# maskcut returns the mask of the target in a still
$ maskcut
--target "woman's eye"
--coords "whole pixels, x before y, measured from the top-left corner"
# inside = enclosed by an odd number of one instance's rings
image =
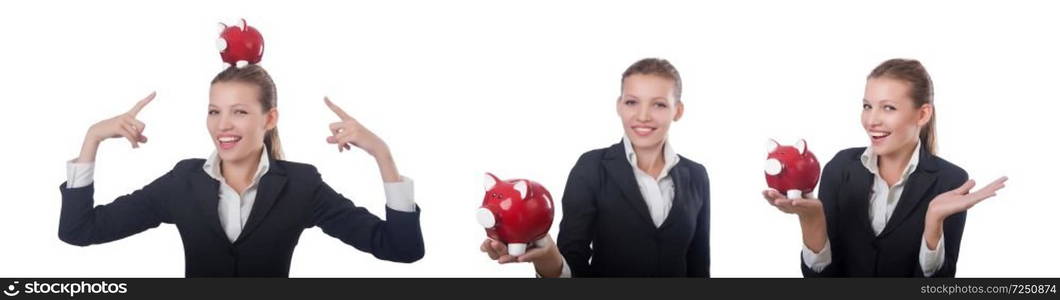
[[[889,105],[885,105],[884,108],[885,110],[890,111],[895,111],[896,109],[896,107]]]
[[[864,109],[862,110],[870,110],[872,109],[871,105],[867,104],[863,104],[862,108]]]
[[[654,106],[658,108],[667,108],[668,106],[664,103],[655,103]]]
[[[216,110],[209,110],[208,113],[208,115],[217,115],[219,112]]]
[[[624,103],[625,105],[630,106],[631,106],[637,103],[636,100],[629,99],[631,100],[625,100]]]
[[[241,115],[246,115],[247,113],[246,111],[242,110],[236,110],[235,113]]]

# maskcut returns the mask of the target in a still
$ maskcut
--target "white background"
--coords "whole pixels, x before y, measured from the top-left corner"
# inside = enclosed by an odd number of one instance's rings
[[[1058,86],[1060,79],[1060,22],[1056,5],[1047,2],[807,1],[742,1],[730,3],[635,1],[496,3],[492,1],[387,1],[383,3],[320,3],[309,1],[272,6],[255,1],[199,3],[4,1],[0,6],[0,123],[3,135],[0,210],[0,277],[75,276],[181,277],[184,273],[182,244],[174,226],[166,225],[108,244],[77,248],[57,239],[61,184],[65,179],[65,161],[76,156],[89,125],[122,112],[155,89],[159,97],[140,114],[151,142],[134,151],[124,140],[109,140],[101,147],[95,176],[97,204],[142,187],[184,158],[205,157],[213,150],[205,126],[208,82],[222,67],[214,46],[219,20],[231,24],[242,16],[265,34],[266,48],[263,64],[278,82],[281,137],[288,159],[315,165],[330,185],[380,216],[385,206],[375,161],[361,151],[339,153],[324,141],[328,123],[338,120],[320,100],[327,95],[388,142],[403,174],[413,178],[428,252],[423,260],[410,265],[380,261],[314,229],[305,231],[292,261],[291,277],[533,277],[530,264],[499,266],[477,250],[485,235],[472,216],[482,199],[482,172],[491,171],[504,178],[529,178],[543,183],[560,200],[568,172],[581,153],[620,141],[621,129],[614,109],[622,70],[643,56],[671,59],[684,77],[685,118],[673,126],[670,139],[679,153],[707,166],[712,186],[712,275],[716,277],[798,277],[800,240],[796,217],[778,212],[760,198],[765,139],[774,137],[787,145],[802,137],[823,163],[840,150],[868,143],[859,121],[865,75],[880,62],[893,57],[920,58],[935,80],[941,156],[959,165],[982,184],[1007,174],[1009,187],[969,212],[957,273],[961,277],[1060,276],[1056,181]]]

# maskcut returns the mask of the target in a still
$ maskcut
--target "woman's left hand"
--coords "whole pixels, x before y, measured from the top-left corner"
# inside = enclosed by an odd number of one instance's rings
[[[923,237],[929,250],[937,250],[938,243],[943,233],[943,221],[948,217],[954,214],[966,211],[978,203],[988,198],[995,196],[997,191],[1004,187],[1008,178],[1003,176],[994,181],[985,187],[975,192],[969,192],[975,185],[974,180],[969,180],[961,186],[953,190],[937,195],[930,203],[925,218],[925,225]]]
[[[326,138],[329,144],[336,144],[340,153],[344,150],[351,150],[350,145],[355,146],[378,158],[382,155],[389,155],[389,150],[385,142],[365,127],[339,107],[331,102],[329,98],[325,97],[324,100],[326,105],[340,118],[340,122],[331,123],[329,127],[332,135]]]
[[[384,141],[362,125],[338,106],[331,102],[329,98],[325,97],[324,100],[326,105],[340,118],[340,122],[331,123],[329,127],[332,135],[327,138],[327,142],[331,144],[336,144],[340,152],[351,149],[350,145],[360,148],[375,158],[383,181],[388,183],[402,181],[401,177],[393,158],[387,145]]]
[[[1005,187],[1004,183],[1007,181],[1008,177],[1002,177],[997,179],[985,187],[975,192],[969,192],[975,185],[975,180],[969,180],[961,186],[953,190],[938,195],[930,202],[927,213],[927,216],[936,220],[941,220],[951,215],[968,210],[978,203],[988,198],[995,196],[997,191]]]

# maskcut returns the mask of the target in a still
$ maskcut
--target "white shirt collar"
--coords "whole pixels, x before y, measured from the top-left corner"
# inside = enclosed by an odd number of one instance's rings
[[[863,152],[860,157],[863,166],[873,174],[879,175],[878,164],[878,156],[870,144]],[[919,163],[919,159],[921,147],[921,141],[918,139],[915,149],[905,169],[902,174],[900,182],[904,182],[907,177],[916,169]]]
[[[679,157],[668,140],[664,142],[663,149],[664,166],[660,173],[659,179],[668,177],[669,170],[677,164],[680,158]],[[637,157],[631,142],[627,136],[623,136],[623,143],[625,150],[627,160],[631,165],[635,171],[639,170]]]
[[[220,182],[225,182],[220,169],[221,163],[218,152],[215,149],[204,164],[203,167],[204,172],[214,179]],[[270,166],[268,152],[263,146],[257,172],[253,178],[252,185],[260,180],[268,171]]]

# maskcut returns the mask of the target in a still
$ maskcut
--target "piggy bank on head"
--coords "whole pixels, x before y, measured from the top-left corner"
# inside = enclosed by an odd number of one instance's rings
[[[235,66],[241,68],[249,64],[255,64],[261,61],[264,49],[263,45],[264,43],[263,38],[259,31],[253,27],[247,26],[246,21],[242,19],[236,26],[228,26],[222,23],[219,24],[221,30],[220,35],[217,41],[217,47],[220,53],[222,59],[226,64]]]
[[[803,194],[811,193],[817,184],[820,177],[820,166],[815,156],[807,148],[805,140],[801,140],[793,146],[783,146],[771,139],[767,144],[768,154],[764,169],[766,181],[769,187],[786,194],[788,198],[802,198]]]
[[[486,172],[485,193],[482,205],[477,212],[477,220],[485,229],[487,234],[490,238],[507,244],[509,255],[516,256],[524,254],[528,244],[533,242],[545,236],[552,224],[554,213],[553,201],[549,192],[541,185],[533,181],[522,179],[501,180],[492,174]]]

